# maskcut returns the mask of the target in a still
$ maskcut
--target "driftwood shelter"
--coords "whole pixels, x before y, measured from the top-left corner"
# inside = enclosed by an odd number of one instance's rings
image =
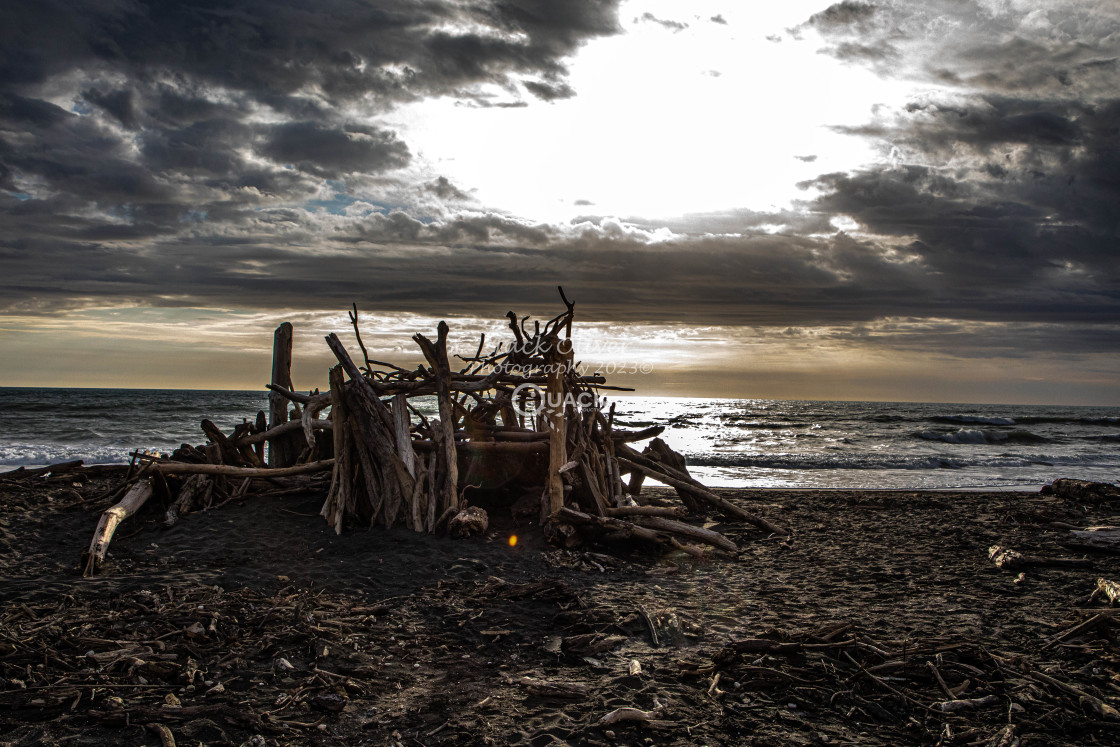
[[[683,458],[660,440],[661,426],[632,431],[615,427],[614,404],[607,407],[601,391],[631,391],[608,385],[603,375],[582,375],[570,340],[575,306],[559,291],[566,310],[543,324],[508,313],[511,338],[487,352],[484,334],[472,356],[448,356],[448,325],[440,321],[434,341],[419,333],[413,336],[427,364],[411,369],[369,358],[359,330],[356,306],[350,317],[362,356],[357,362],[335,333],[325,338],[338,363],[329,374],[330,391],[296,392],[291,382],[292,326],[285,322],[275,332],[269,417],[262,412],[227,434],[207,419],[201,425],[209,443],[196,447],[185,444],[169,456],[133,453],[135,469],[123,498],[103,514],[83,563],[87,576],[100,570],[115,528],[156,494],[165,504],[169,524],[187,513],[250,495],[309,489],[329,472],[330,482],[321,514],[338,533],[347,525],[398,527],[429,533],[448,531],[456,537],[487,530],[488,516],[483,506],[505,508],[530,501],[549,540],[572,547],[582,541],[638,540],[702,555],[698,542],[733,554],[739,549],[727,537],[684,520],[711,512],[782,535],[785,530],[714,494],[689,474]],[[681,505],[649,505],[640,492],[647,477],[675,488]],[[434,396],[439,417],[426,417],[414,399]],[[650,441],[641,452],[633,444]]]

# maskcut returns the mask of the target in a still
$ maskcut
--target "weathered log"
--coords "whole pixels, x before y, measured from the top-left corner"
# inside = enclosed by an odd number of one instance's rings
[[[1093,597],[1100,596],[1104,596],[1108,601],[1110,606],[1114,605],[1117,601],[1120,601],[1120,583],[1106,579],[1102,577],[1097,579],[1097,586],[1092,595]]]
[[[1100,503],[1120,500],[1120,488],[1112,484],[1065,478],[1061,478],[1053,481],[1049,486],[1044,486],[1042,493],[1055,495],[1059,497],[1086,503]]]
[[[671,507],[639,506],[622,506],[607,508],[606,515],[614,517],[650,516],[676,519],[682,519],[687,518],[687,512],[683,508]]]
[[[520,685],[532,694],[544,697],[553,697],[569,699],[581,699],[586,698],[590,689],[584,684],[551,682],[527,677],[523,677],[520,681]]]
[[[292,389],[291,372],[293,337],[292,323],[284,322],[274,332],[273,364],[272,371],[272,385]],[[269,426],[273,428],[288,421],[288,413],[287,400],[274,391],[269,394],[270,413]],[[274,440],[269,443],[268,458],[269,467],[288,467],[294,458],[281,440]]]
[[[6,472],[0,473],[0,477],[8,479],[20,479],[43,475],[47,475],[60,474],[73,471],[83,467],[83,460],[75,460],[66,462],[53,464],[44,467],[28,469],[22,466],[16,469]]]
[[[1080,567],[1092,565],[1092,561],[1088,559],[1046,558],[1035,556],[1024,555],[1010,548],[1006,548],[999,545],[994,545],[989,548],[988,555],[989,559],[998,567],[1005,570],[1017,570],[1030,567],[1041,567],[1045,566],[1054,567]]]
[[[652,478],[672,487],[688,490],[693,494],[700,497],[727,515],[751,524],[774,534],[783,535],[788,535],[789,531],[749,512],[704,489],[698,488],[694,485],[670,476],[661,471],[638,464],[627,458],[619,457],[620,464],[634,471],[641,471],[648,477]]]
[[[406,395],[399,394],[394,397],[391,408],[394,418],[394,433],[396,441],[397,452],[409,473],[415,478],[416,472],[416,459],[412,444],[410,431],[411,421],[409,416]]]
[[[395,426],[392,412],[378,396],[368,379],[363,376],[336,335],[332,333],[326,337],[328,345],[351,379],[346,392],[354,392],[355,402],[348,404],[349,410],[363,410],[361,437],[354,447],[369,449],[377,464],[382,465],[378,490],[388,500],[397,503],[412,493],[414,480],[395,449]]]
[[[350,487],[351,483],[349,442],[343,388],[345,376],[342,365],[337,365],[329,371],[329,379],[332,402],[333,443],[335,458],[330,489],[320,513],[335,530],[336,534],[341,533],[345,513],[350,510]]]
[[[566,445],[567,437],[564,374],[567,360],[557,349],[559,341],[553,337],[553,345],[550,351],[548,377],[545,407],[545,416],[550,437],[549,442],[549,466],[547,480],[547,486],[549,498],[549,513],[554,516],[564,505],[564,484],[560,471],[561,467],[567,463]]]
[[[247,439],[257,434],[262,434],[268,430],[267,417],[263,410],[258,412],[254,426],[253,432],[243,438]],[[266,464],[265,443],[263,439],[253,445],[259,463]]]
[[[439,443],[440,449],[437,453],[440,464],[439,503],[441,512],[453,506],[458,506],[458,470],[455,437],[455,416],[450,389],[451,375],[447,351],[448,325],[442,320],[437,327],[437,339],[434,344],[423,335],[417,333],[413,338],[417,343],[435,375],[437,389],[436,393],[439,411],[440,436]]]
[[[211,443],[218,447],[221,463],[231,465],[239,466],[243,465],[244,460],[236,445],[209,419],[202,419],[201,428]]]
[[[963,710],[970,710],[982,708],[999,704],[1001,700],[997,695],[988,695],[983,697],[970,699],[959,699],[944,701],[935,705],[936,709],[946,713],[952,713]]]
[[[736,544],[723,535],[717,532],[670,519],[656,516],[639,516],[634,518],[634,523],[642,526],[695,540],[718,548],[737,555],[740,551]]]
[[[314,432],[318,420],[317,416],[319,412],[332,405],[332,397],[330,392],[310,397],[308,402],[305,406],[300,421],[304,435],[304,439],[309,449],[313,449],[316,443]]]
[[[601,718],[596,724],[600,727],[604,727],[622,723],[634,723],[655,728],[667,728],[676,725],[670,721],[660,720],[663,711],[659,709],[644,711],[636,708],[624,707],[613,710]]]
[[[302,420],[298,421],[293,420],[273,428],[260,432],[247,435],[236,440],[237,445],[257,445],[292,432],[302,430],[304,426]],[[329,430],[333,428],[333,420],[311,419],[311,428],[318,430]]]
[[[265,386],[271,392],[279,395],[293,402],[303,405],[307,404],[311,399],[312,395],[306,394],[299,392],[293,391],[286,386],[274,384],[269,384]]]
[[[277,468],[253,468],[214,464],[198,464],[179,462],[152,462],[152,468],[166,474],[195,474],[218,475],[233,477],[255,477],[266,478],[309,473],[328,470],[334,465],[334,458],[289,467]]]
[[[1080,530],[1070,531],[1068,538],[1064,544],[1069,546],[1107,552],[1120,553],[1120,527],[1112,526],[1096,526]]]
[[[165,514],[165,526],[169,527],[174,525],[179,519],[192,511],[196,505],[202,504],[210,499],[214,486],[208,476],[200,474],[194,474],[187,479],[180,488],[178,497],[171,504]],[[162,476],[161,472],[155,471],[153,477]]]
[[[132,486],[120,502],[104,511],[96,529],[88,551],[83,559],[83,577],[88,577],[98,573],[103,565],[108,548],[115,530],[123,520],[135,514],[146,502],[152,494],[152,485],[150,479],[143,479]]]
[[[664,432],[665,426],[652,426],[638,431],[620,431],[612,428],[610,438],[616,443],[630,443],[645,440],[659,436]]]
[[[620,536],[629,537],[635,537],[659,544],[663,544],[667,540],[660,532],[623,520],[610,517],[594,516],[565,507],[561,508],[552,518],[562,521],[580,525],[598,526],[603,529],[619,533]]]

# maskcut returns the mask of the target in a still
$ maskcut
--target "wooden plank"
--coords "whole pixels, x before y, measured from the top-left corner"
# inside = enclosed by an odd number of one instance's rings
[[[292,390],[291,368],[293,341],[293,328],[290,322],[284,322],[274,331],[274,343],[272,367],[272,385]],[[268,455],[268,467],[285,467],[290,465],[294,458],[291,454],[285,439],[275,439],[269,442]],[[274,428],[288,421],[288,400],[274,391],[269,393],[269,427]]]

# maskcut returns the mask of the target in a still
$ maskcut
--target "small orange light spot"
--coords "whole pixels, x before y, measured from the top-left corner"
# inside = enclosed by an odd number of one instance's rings
[[[518,539],[516,535],[511,535],[509,538],[509,546],[512,547],[516,546]]]

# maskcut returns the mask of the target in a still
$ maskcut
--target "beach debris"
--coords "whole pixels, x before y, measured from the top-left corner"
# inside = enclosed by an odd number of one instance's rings
[[[519,684],[531,694],[544,697],[553,697],[567,699],[582,699],[587,697],[590,689],[585,685],[576,683],[554,682],[526,677],[522,677]]]
[[[1071,547],[1105,552],[1120,553],[1120,527],[1108,525],[1106,526],[1093,526],[1082,529],[1071,530],[1064,544]]]
[[[112,537],[120,523],[125,519],[137,513],[152,495],[152,483],[150,479],[144,479],[136,482],[119,502],[104,511],[99,521],[89,548],[82,560],[83,576],[88,577],[98,572],[103,564]]]
[[[997,544],[988,548],[988,558],[1000,569],[1012,571],[1017,571],[1023,568],[1036,567],[1080,567],[1092,565],[1092,560],[1081,558],[1046,558],[1038,556],[1029,556]]]
[[[977,709],[999,704],[1001,701],[1000,697],[995,695],[989,695],[978,698],[947,700],[936,704],[936,708],[945,713],[951,713],[967,709]]]
[[[1097,585],[1089,600],[1090,602],[1099,597],[1103,597],[1107,599],[1110,607],[1114,605],[1120,598],[1120,583],[1103,578],[1097,578]]]
[[[485,510],[476,506],[467,506],[452,517],[449,522],[449,533],[452,537],[461,538],[483,534],[487,531],[489,524],[488,516]]]
[[[611,711],[599,719],[597,723],[598,727],[606,727],[620,724],[633,725],[640,725],[652,728],[670,728],[676,725],[675,722],[661,719],[664,709],[659,707],[649,711],[645,711],[632,707],[622,707]]]
[[[84,463],[82,459],[53,464],[43,467],[30,469],[22,466],[16,469],[0,473],[0,478],[9,479],[26,479],[32,477],[45,477],[64,474],[83,469]]]
[[[1054,495],[1059,497],[1084,503],[1095,504],[1116,501],[1120,501],[1120,487],[1113,484],[1066,478],[1060,478],[1043,487],[1040,492],[1046,495]]]
[[[1054,713],[1068,709],[1080,715],[1084,707],[1102,721],[1110,722],[1120,718],[1109,695],[1098,694],[1093,686],[1070,683],[1066,673],[1036,664],[1022,656],[1004,658],[977,644],[943,637],[926,640],[881,640],[849,625],[837,633],[772,630],[759,637],[728,643],[713,655],[709,666],[682,663],[682,675],[702,678],[698,686],[712,696],[734,692],[734,698],[765,697],[768,702],[791,702],[804,709],[838,712],[850,718],[858,713],[874,722],[899,723],[901,714],[921,712],[927,718],[937,718],[952,729],[960,725],[962,718],[980,718],[979,711],[1005,705],[1009,712],[1027,710]],[[1090,625],[1076,626],[1058,637],[1067,640],[1093,632],[1103,622],[1099,620]],[[725,692],[718,685],[731,679],[737,684]],[[1110,683],[1090,677],[1109,693]],[[974,697],[963,697],[966,691],[978,692]]]

